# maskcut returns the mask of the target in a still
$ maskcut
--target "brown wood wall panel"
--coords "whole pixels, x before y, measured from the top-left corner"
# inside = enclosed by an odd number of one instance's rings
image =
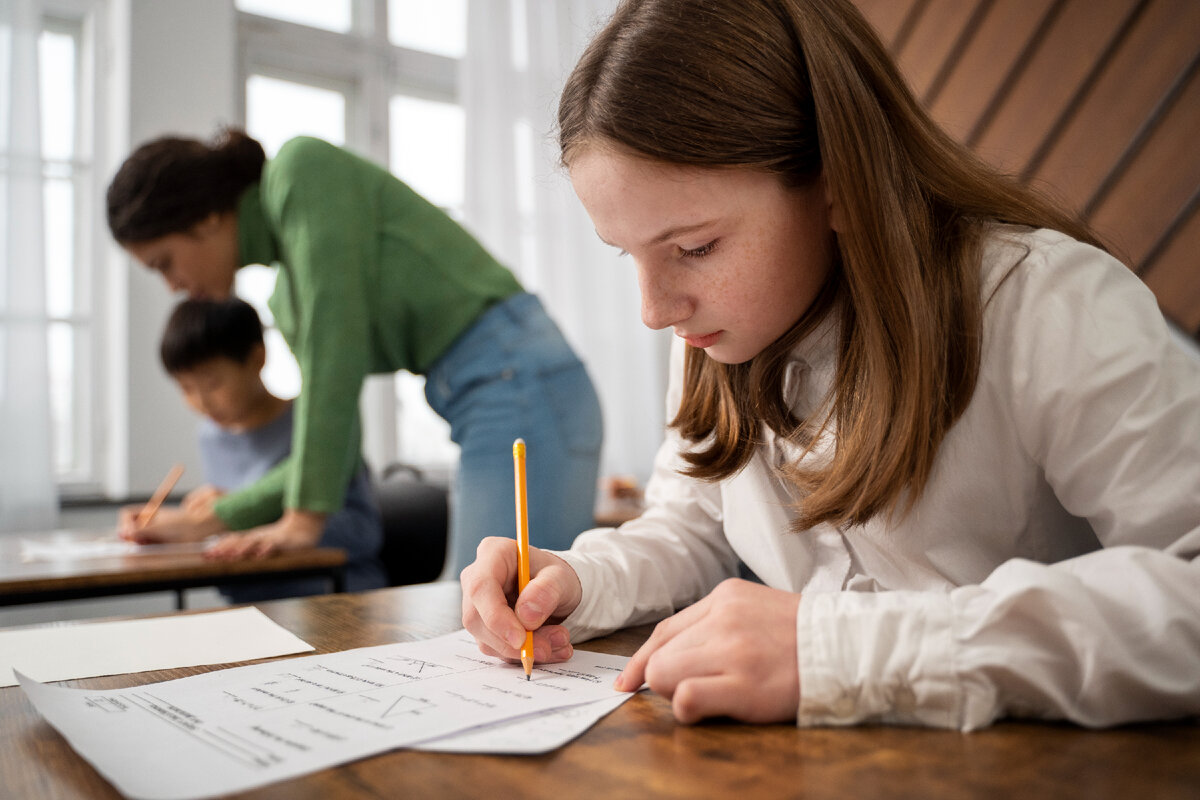
[[[1132,27],[1091,91],[1047,151],[1043,161],[1030,176],[1054,187],[1076,208],[1084,209],[1101,200],[1096,194],[1135,136],[1155,110],[1156,106],[1195,55],[1200,36],[1200,3],[1195,0],[1166,0],[1151,4]]]
[[[856,0],[867,18],[880,32],[917,94],[937,121],[953,135],[1002,170],[1047,189],[1080,212],[1155,293],[1165,313],[1193,334],[1200,337],[1200,0]]]
[[[1043,25],[1047,14],[1053,10],[1056,0],[1029,0],[1025,3],[997,2],[990,5],[978,28],[956,62],[950,65],[945,81],[936,95],[924,98],[932,115],[944,128],[961,141],[968,139],[1002,88],[1008,76],[1013,75],[1022,55]]]
[[[970,143],[979,152],[1007,172],[1019,174],[1055,124],[1064,108],[1072,99],[1081,82],[1087,77],[1111,39],[1115,35],[1135,4],[1135,0],[1070,0],[1046,33],[1041,45],[1022,67],[1019,77],[986,128]]]
[[[929,0],[916,20],[897,55],[899,65],[908,82],[918,97],[925,97],[929,88],[959,41],[981,0]]]
[[[1197,255],[1200,251],[1200,211],[1193,211],[1188,219],[1155,261],[1141,276],[1159,299],[1164,312],[1188,331],[1200,331],[1200,282],[1197,278]]]
[[[1089,221],[1101,230],[1138,271],[1159,238],[1200,185],[1200,158],[1196,157],[1200,127],[1200,69],[1193,74],[1182,94],[1162,118],[1142,149],[1091,216]]]

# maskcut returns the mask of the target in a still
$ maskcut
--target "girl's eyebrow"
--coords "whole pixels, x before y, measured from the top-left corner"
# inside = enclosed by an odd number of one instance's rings
[[[702,222],[686,225],[674,226],[665,230],[647,242],[647,246],[653,246],[662,243],[680,235],[690,233],[710,226],[715,224],[716,220],[708,220]],[[607,240],[596,231],[597,236],[604,243],[613,247],[618,247]]]
[[[683,234],[690,233],[715,224],[715,220],[709,220],[693,224],[677,226],[669,228],[653,238],[647,243],[650,245],[656,245]]]

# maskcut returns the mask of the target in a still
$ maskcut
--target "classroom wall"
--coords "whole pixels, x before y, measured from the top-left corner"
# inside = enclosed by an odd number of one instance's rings
[[[1085,217],[1155,293],[1165,314],[1193,336],[1200,336],[1200,165],[1200,4],[1194,0],[855,0],[894,54],[918,97],[951,134],[992,163],[1026,181],[1048,187]]]
[[[136,144],[169,132],[208,138],[219,124],[237,121],[236,30],[233,0],[192,0],[186,3],[155,0],[121,0],[113,5],[110,21],[113,58],[108,77],[117,96],[127,93],[126,113],[110,121],[106,145],[112,166],[99,182],[105,187],[115,168]],[[105,493],[116,498],[151,494],[173,463],[181,460],[188,467],[178,489],[185,490],[199,484],[200,468],[195,442],[195,417],[186,409],[172,383],[163,376],[157,357],[157,342],[168,312],[177,299],[169,294],[161,280],[135,265],[114,246],[109,248],[107,309],[108,325],[114,344],[110,366],[119,379],[111,381],[109,424],[99,434],[108,437]]]

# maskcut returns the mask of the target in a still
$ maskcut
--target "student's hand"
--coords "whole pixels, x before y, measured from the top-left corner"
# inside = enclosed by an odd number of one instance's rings
[[[530,581],[517,600],[518,554],[515,539],[489,536],[478,547],[476,560],[462,571],[460,578],[463,596],[463,625],[477,640],[481,652],[518,663],[527,630],[534,630],[534,660],[538,663],[553,663],[568,660],[573,652],[566,629],[560,624],[579,604],[582,592],[580,582],[574,570],[558,555],[536,548],[530,547]]]
[[[737,579],[726,580],[704,599],[659,623],[646,643],[636,652],[614,684],[618,690],[635,691],[646,681],[652,690],[670,699],[675,717],[681,723],[690,724],[711,716],[726,716],[752,723],[795,721],[798,712],[800,693],[797,658],[796,617],[800,595]]]
[[[277,552],[305,549],[317,546],[324,529],[326,514],[288,508],[277,522],[222,537],[205,552],[209,559],[230,561],[251,558],[262,558]]]
[[[124,507],[119,511],[118,534],[122,539],[140,544],[189,542],[201,541],[209,536],[226,530],[223,522],[211,510],[190,512],[176,506],[160,506],[149,525],[138,527],[138,516],[144,506],[137,505]]]
[[[186,494],[181,503],[183,510],[193,513],[206,513],[211,512],[214,504],[226,493],[211,485],[204,485],[194,489]]]

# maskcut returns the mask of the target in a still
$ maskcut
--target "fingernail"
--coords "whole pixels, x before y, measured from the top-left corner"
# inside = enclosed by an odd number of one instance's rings
[[[620,691],[625,691],[624,680],[624,673],[622,673],[613,681],[613,689]]]
[[[509,646],[515,649],[519,649],[524,644],[525,638],[525,631],[516,631],[514,628],[507,637],[507,642]]]
[[[558,630],[551,633],[549,640],[552,648],[557,649],[567,646],[569,643],[569,635],[564,631]]]
[[[534,602],[529,601],[522,604],[522,609],[526,614],[528,616],[533,616],[537,617],[542,615],[542,610],[540,606]]]

